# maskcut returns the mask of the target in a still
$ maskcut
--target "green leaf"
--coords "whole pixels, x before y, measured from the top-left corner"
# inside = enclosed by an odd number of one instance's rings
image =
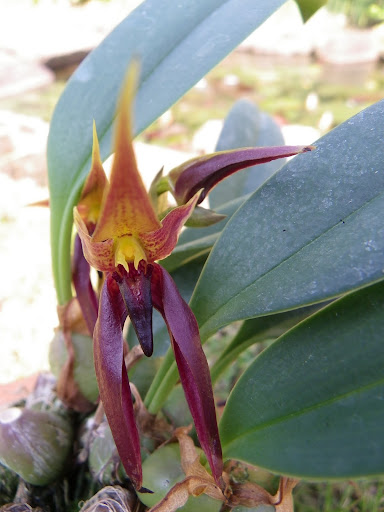
[[[71,296],[70,261],[70,241],[72,226],[72,209],[77,200],[86,175],[90,168],[92,137],[92,119],[96,120],[102,158],[106,158],[111,153],[111,135],[116,101],[123,78],[132,56],[139,56],[141,63],[141,76],[136,101],[135,122],[135,133],[141,132],[168,108],[282,4],[285,0],[265,0],[256,4],[253,0],[180,0],[175,4],[166,0],[146,0],[121,23],[83,62],[71,78],[55,109],[51,124],[47,150],[50,189],[51,221],[51,240],[54,277],[59,303],[66,303]]]
[[[319,9],[327,3],[327,0],[296,0],[296,2],[300,10],[302,17],[305,23],[318,9]]]
[[[384,205],[384,174],[382,165],[384,154],[381,131],[376,128],[383,123],[384,105],[383,101],[368,108],[335,129],[316,143],[317,150],[295,157],[256,191],[229,221],[211,252],[191,300],[191,305],[197,317],[204,339],[221,327],[233,321],[259,316],[301,307],[334,298],[350,290],[361,287],[384,277],[384,228],[382,220]]]
[[[247,320],[242,325],[233,339],[226,348],[220,355],[214,364],[211,369],[211,377],[213,384],[217,380],[225,369],[244,351],[253,344],[276,339],[289,329],[318,310],[323,305],[317,305],[286,312]]]
[[[213,245],[217,239],[218,235],[217,233],[180,245],[174,251],[162,264],[169,272],[173,271],[189,263],[197,258],[203,257],[207,257]]]
[[[248,100],[243,99],[236,102],[230,111],[224,123],[215,151],[220,151],[253,146],[280,146],[284,144],[284,140],[280,128],[272,117],[258,109],[258,107]],[[209,195],[210,206],[215,209],[220,205],[255,191],[264,181],[284,164],[285,159],[279,159],[245,169],[227,178],[217,185]]]
[[[308,479],[327,478],[351,478],[384,473],[384,437],[382,431],[384,416],[384,353],[383,349],[384,329],[384,283],[381,282],[353,293],[333,303],[294,328],[264,351],[241,377],[230,396],[220,424],[221,437],[225,456],[257,465],[279,474],[292,475]]]

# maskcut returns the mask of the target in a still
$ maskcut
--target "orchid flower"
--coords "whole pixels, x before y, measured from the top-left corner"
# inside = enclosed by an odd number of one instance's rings
[[[185,395],[192,414],[200,443],[206,455],[215,481],[220,482],[223,469],[222,454],[209,369],[201,344],[197,322],[191,310],[178,291],[172,277],[156,262],[167,257],[175,247],[180,231],[206,192],[219,180],[240,168],[304,151],[304,147],[274,148],[260,148],[230,152],[224,158],[218,154],[210,158],[204,157],[174,171],[171,178],[178,204],[160,221],[138,171],[132,144],[131,121],[131,107],[135,83],[135,74],[132,69],[128,74],[118,106],[114,144],[115,153],[109,183],[105,175],[100,157],[98,141],[95,124],[93,130],[93,147],[92,166],[78,205],[74,209],[74,219],[82,247],[82,252],[78,241],[75,247],[75,264],[83,270],[74,273],[76,290],[86,318],[89,329],[93,332],[95,365],[101,399],[124,468],[137,489],[143,493],[139,435],[135,420],[128,377],[124,362],[123,326],[129,315],[145,356],[151,356],[153,349],[152,326],[152,307],[157,308],[166,323]],[[90,284],[88,264],[104,274],[104,281],[98,302]],[[201,166],[199,172],[192,172],[195,165]],[[88,309],[83,305],[88,301]]]

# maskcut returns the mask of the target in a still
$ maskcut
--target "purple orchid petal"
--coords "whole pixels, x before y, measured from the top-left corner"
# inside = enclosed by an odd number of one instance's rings
[[[310,151],[315,148],[312,146],[277,146],[275,147],[267,147],[245,148],[220,152],[193,159],[172,170],[169,175],[174,185],[174,196],[179,204],[184,204],[199,190],[203,189],[198,201],[198,204],[202,202],[211,189],[222,180],[239,170],[258,164],[264,163],[281,158],[295,155],[299,153]]]
[[[74,247],[74,251],[72,263],[72,278],[78,301],[86,324],[91,335],[93,334],[98,312],[98,300],[90,279],[90,266],[84,256],[82,245],[79,235],[77,234],[75,238]]]
[[[154,307],[161,313],[167,325],[169,332],[181,381],[194,422],[201,446],[206,455],[216,482],[219,486],[223,469],[222,452],[217,423],[213,393],[208,364],[201,344],[197,322],[192,311],[181,296],[173,280],[166,270],[157,264],[153,264],[152,293]]]
[[[118,272],[112,275],[117,282],[127,310],[141,346],[145,355],[149,357],[153,352],[152,314],[151,278],[152,270],[152,265],[146,265],[142,260],[137,271],[134,267],[133,263],[129,263],[129,274],[121,265]]]
[[[139,436],[135,420],[133,407],[128,377],[124,362],[122,329],[127,316],[127,311],[118,286],[112,276],[109,273],[103,286],[100,298],[99,313],[94,332],[94,352],[95,366],[101,400],[103,404],[106,416],[120,457],[126,471],[137,489],[141,489],[142,481],[142,474]]]

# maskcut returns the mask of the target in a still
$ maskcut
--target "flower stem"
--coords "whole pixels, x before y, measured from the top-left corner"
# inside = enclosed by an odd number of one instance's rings
[[[160,367],[157,372],[149,388],[145,398],[144,403],[150,413],[155,414],[160,410],[170,392],[176,383],[178,378],[178,374],[172,349],[169,348]]]

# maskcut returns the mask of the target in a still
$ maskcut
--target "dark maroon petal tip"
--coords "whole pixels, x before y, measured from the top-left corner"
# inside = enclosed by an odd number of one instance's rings
[[[144,487],[141,487],[141,488],[136,491],[140,493],[152,494],[155,492],[151,490]]]
[[[129,264],[129,274],[121,265],[119,268],[120,272],[113,275],[116,280],[133,326],[136,332],[139,341],[144,353],[148,357],[152,355],[153,351],[152,314],[152,308],[151,283],[152,265],[146,265],[142,260],[137,271],[132,263]]]

